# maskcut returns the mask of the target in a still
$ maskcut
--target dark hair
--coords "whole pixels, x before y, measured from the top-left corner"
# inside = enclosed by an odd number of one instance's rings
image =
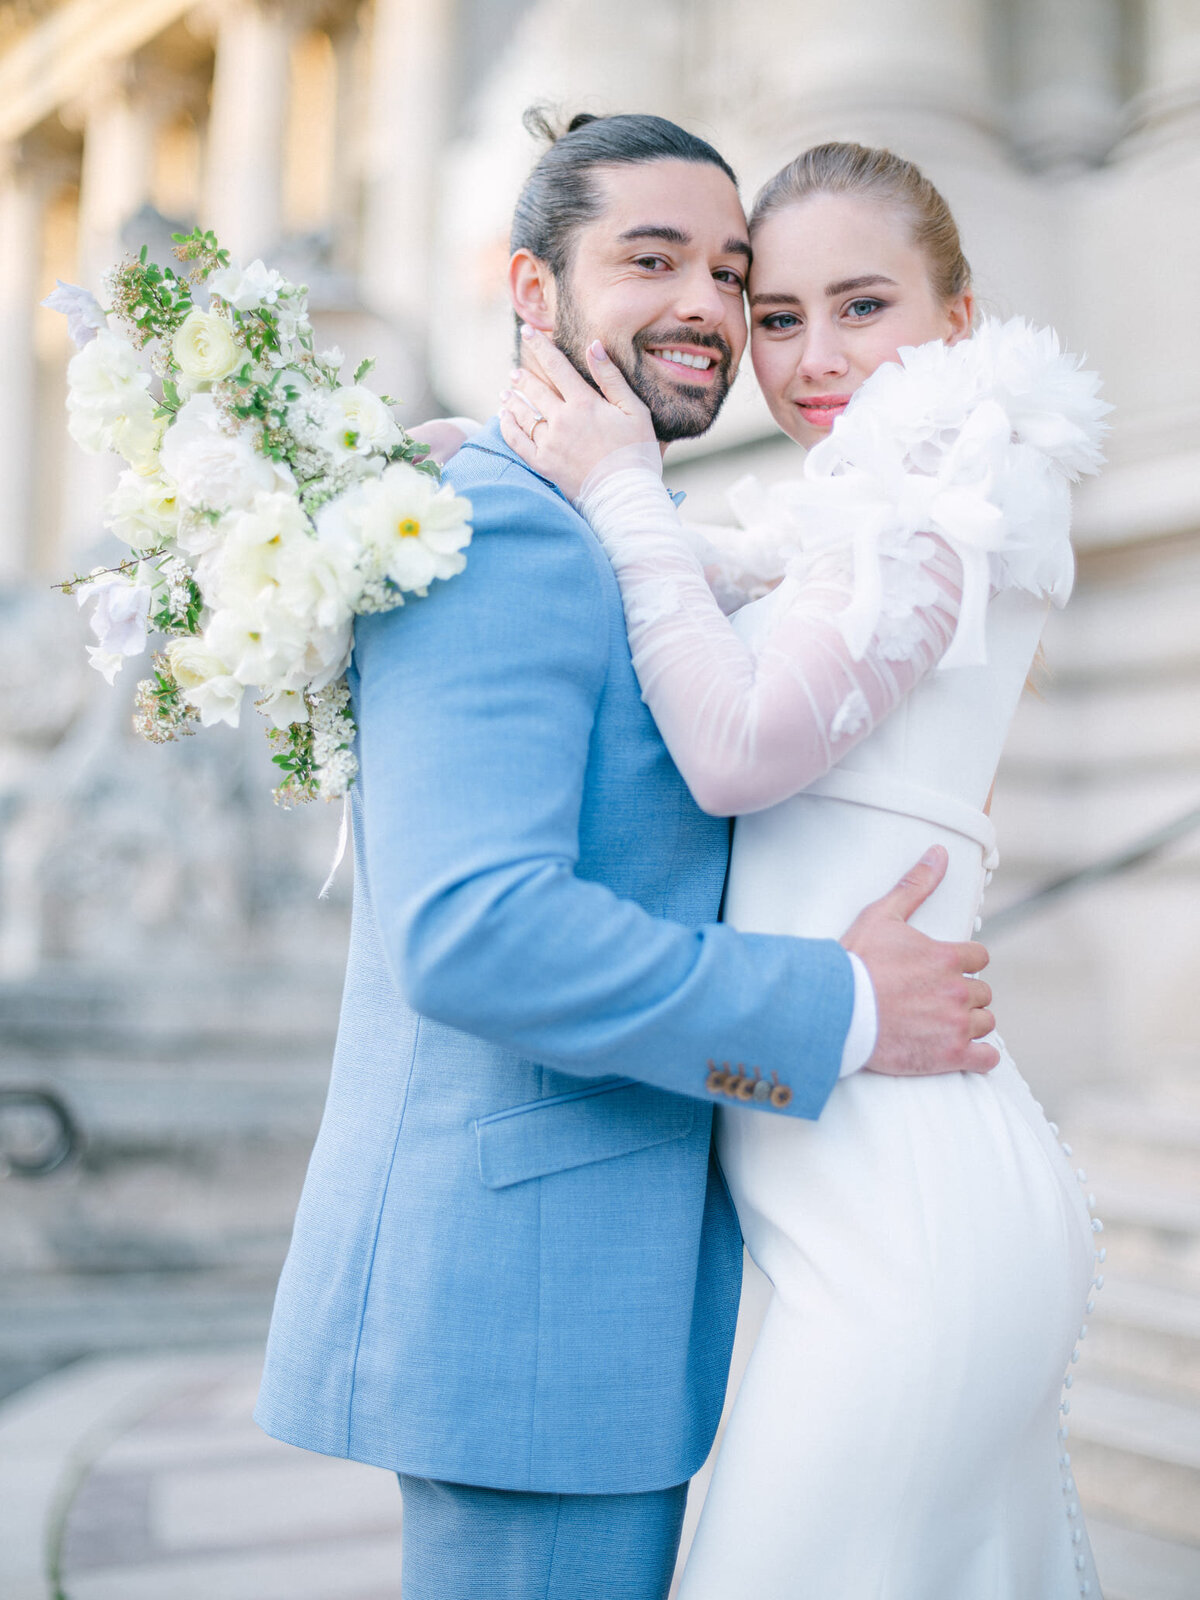
[[[551,141],[523,187],[514,211],[509,249],[525,249],[546,262],[557,279],[569,265],[574,236],[581,225],[599,214],[600,200],[591,174],[596,167],[673,160],[712,164],[725,173],[736,186],[736,177],[729,165],[710,144],[664,118],[642,114],[622,114],[600,117],[585,113],[574,116],[563,131],[557,131],[545,107],[531,107],[524,113],[523,123],[532,134]]]
[[[818,194],[845,194],[863,197],[897,207],[909,223],[912,240],[926,255],[934,292],[945,302],[971,288],[971,271],[962,250],[956,223],[944,197],[914,164],[888,150],[849,143],[826,143],[806,150],[769,180],[756,197],[749,224],[752,237],[768,215]]]

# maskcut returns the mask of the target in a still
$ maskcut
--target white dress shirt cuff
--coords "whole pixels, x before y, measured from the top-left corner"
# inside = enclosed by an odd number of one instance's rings
[[[854,1000],[851,1020],[844,1044],[839,1077],[845,1077],[863,1068],[874,1052],[877,1041],[878,1027],[877,1009],[873,985],[865,965],[857,955],[848,951],[854,977]]]

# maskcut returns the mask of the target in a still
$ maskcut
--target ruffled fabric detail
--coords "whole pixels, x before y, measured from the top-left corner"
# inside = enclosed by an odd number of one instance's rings
[[[843,551],[852,571],[852,597],[837,621],[854,659],[860,660],[874,637],[888,654],[904,650],[904,621],[920,603],[921,537],[936,534],[962,561],[962,601],[954,638],[941,660],[940,668],[984,664],[986,607],[992,593],[1013,587],[1066,603],[1075,570],[1069,536],[1071,482],[1100,469],[1107,404],[1099,398],[1097,374],[1081,370],[1081,359],[1062,351],[1055,331],[1015,319],[983,321],[971,338],[951,346],[939,341],[900,350],[899,361],[879,368],[856,394],[828,437],[808,453],[802,478],[764,488],[751,479],[740,480],[728,497],[743,529],[737,540],[737,563],[757,588],[823,554]]]

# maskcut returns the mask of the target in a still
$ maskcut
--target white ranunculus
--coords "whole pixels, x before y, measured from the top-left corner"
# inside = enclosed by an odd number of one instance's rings
[[[87,583],[76,589],[77,604],[94,603],[89,625],[98,642],[97,647],[89,647],[90,664],[102,672],[111,685],[125,658],[143,653],[146,648],[152,589],[134,576],[113,572],[98,573]]]
[[[68,335],[77,348],[81,349],[95,338],[98,331],[106,327],[105,313],[91,292],[81,287],[56,279],[57,288],[41,301],[41,305],[65,315],[68,321]]]
[[[277,270],[267,268],[261,259],[257,259],[244,269],[235,263],[209,275],[206,282],[210,292],[240,311],[254,310],[264,305],[274,306],[281,292],[288,287],[287,282]]]
[[[165,425],[155,417],[156,405],[149,393],[150,375],[141,365],[131,344],[104,328],[73,357],[68,366],[68,430],[79,445],[91,454],[116,449],[138,470],[150,469]]]
[[[322,508],[317,515],[317,527],[322,539],[350,548],[359,545],[364,577],[385,577],[402,590],[424,595],[433,580],[450,578],[465,569],[466,559],[462,552],[471,539],[470,502],[407,463],[398,462],[388,466],[378,478],[360,483]]]
[[[246,427],[228,431],[210,394],[193,395],[179,411],[162,444],[160,455],[161,467],[177,487],[180,498],[187,506],[223,510],[250,506],[256,494],[282,487],[294,487],[294,477],[285,465],[276,463],[256,449],[252,431]]]
[[[116,488],[105,503],[105,526],[132,547],[139,548],[160,543],[163,539],[174,539],[179,527],[179,508],[175,485],[156,472],[146,473],[126,469],[121,475]]]
[[[202,724],[206,727],[222,722],[234,727],[238,726],[244,687],[230,672],[225,660],[210,645],[206,636],[174,638],[167,646],[166,655],[171,674],[180,689],[183,699],[199,712]]]
[[[321,444],[337,461],[384,451],[401,442],[401,431],[390,411],[377,394],[362,385],[339,388],[323,398],[317,416]]]
[[[195,308],[190,312],[173,337],[171,348],[173,356],[185,380],[191,384],[212,383],[228,376],[242,365],[246,358],[246,351],[236,340],[232,324],[223,316]]]

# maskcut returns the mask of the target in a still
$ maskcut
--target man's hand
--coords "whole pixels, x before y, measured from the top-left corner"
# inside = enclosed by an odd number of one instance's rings
[[[891,892],[862,911],[840,942],[864,961],[874,986],[878,1017],[877,1044],[865,1070],[896,1076],[989,1071],[999,1063],[999,1053],[991,1046],[978,1042],[995,1027],[989,984],[974,976],[988,964],[987,950],[977,942],[950,943],[934,940],[910,927],[907,921],[943,879],[949,860],[943,847],[935,846],[903,877]]]

